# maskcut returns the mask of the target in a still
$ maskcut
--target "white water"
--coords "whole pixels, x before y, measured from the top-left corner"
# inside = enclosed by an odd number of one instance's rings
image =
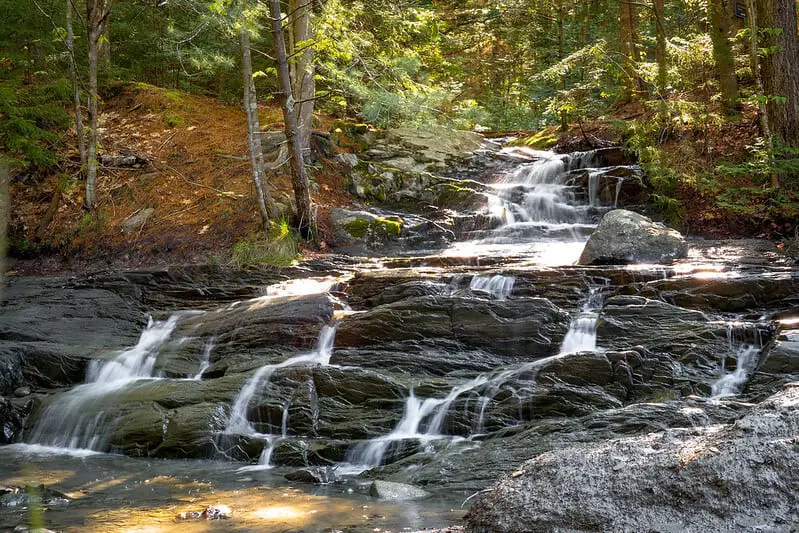
[[[515,278],[510,276],[498,275],[492,276],[474,276],[470,283],[470,290],[475,291],[485,292],[497,299],[502,300],[507,299],[512,293],[515,282]]]
[[[212,352],[215,346],[216,340],[216,336],[212,336],[211,338],[207,340],[203,348],[203,353],[200,360],[200,366],[197,374],[189,378],[197,381],[201,380],[204,372],[211,366],[210,361]]]
[[[739,394],[757,365],[758,360],[762,347],[762,340],[758,338],[756,344],[736,342],[735,333],[736,323],[730,321],[727,335],[731,353],[735,353],[735,369],[730,372],[726,370],[728,355],[724,354],[721,361],[720,378],[712,384],[711,391],[712,398],[716,399],[735,396]]]
[[[267,386],[274,372],[279,369],[291,366],[312,365],[328,366],[332,355],[335,338],[336,326],[324,326],[321,331],[315,349],[311,352],[293,357],[277,364],[262,366],[247,380],[234,401],[224,433],[257,437],[265,440],[265,446],[259,461],[260,468],[270,468],[271,455],[277,442],[281,439],[287,437],[288,417],[288,404],[284,405],[280,435],[274,435],[258,433],[248,418],[248,410],[253,397]]]
[[[453,403],[462,395],[483,388],[483,392],[478,396],[474,413],[475,420],[471,425],[474,435],[484,432],[484,419],[487,407],[502,387],[514,376],[533,371],[547,363],[571,353],[596,350],[596,326],[603,300],[600,286],[591,286],[589,290],[589,294],[579,313],[572,321],[557,355],[530,362],[513,369],[505,370],[491,376],[481,375],[465,383],[455,386],[445,398],[417,398],[413,392],[406,398],[403,416],[395,428],[389,434],[375,438],[355,446],[347,453],[347,460],[350,465],[356,465],[363,469],[375,467],[381,465],[392,444],[398,441],[415,439],[424,442],[440,439],[458,440],[445,434],[445,424],[447,415]]]
[[[596,351],[596,327],[603,300],[601,290],[598,286],[589,287],[589,295],[586,301],[583,305],[578,315],[573,319],[561,345],[559,355],[585,351]]]
[[[464,393],[469,392],[486,383],[489,379],[483,375],[453,388],[451,392],[444,398],[439,399],[435,398],[418,399],[412,391],[406,399],[403,416],[393,431],[388,434],[357,445],[348,452],[347,460],[351,464],[366,468],[379,466],[392,443],[399,441],[416,439],[423,442],[438,439],[447,438],[442,433],[446,416],[453,402]]]
[[[108,419],[103,410],[103,403],[107,395],[132,387],[137,381],[153,379],[153,370],[159,349],[168,341],[181,315],[174,315],[165,321],[155,321],[151,319],[136,345],[122,352],[112,360],[91,362],[87,372],[87,383],[76,387],[59,397],[58,401],[51,403],[37,419],[36,423],[28,438],[30,443],[60,448],[98,450],[105,448],[116,421]]]

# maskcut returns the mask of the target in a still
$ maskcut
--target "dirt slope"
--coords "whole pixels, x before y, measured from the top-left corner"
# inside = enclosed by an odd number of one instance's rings
[[[224,104],[216,99],[140,84],[119,85],[104,101],[101,118],[101,155],[136,155],[150,162],[134,169],[102,165],[97,185],[97,210],[90,214],[82,208],[84,183],[66,174],[51,177],[38,185],[13,184],[11,232],[16,254],[37,259],[17,262],[13,267],[20,273],[150,265],[215,260],[225,261],[230,249],[238,240],[257,238],[259,223],[247,152],[245,113],[238,107]],[[313,197],[322,214],[332,206],[349,204],[339,167],[322,159],[313,171],[318,188]],[[292,196],[287,165],[270,174],[270,186],[277,201],[287,204]],[[260,120],[264,130],[282,131],[282,118],[278,107],[263,107]],[[60,196],[51,221],[45,226],[48,208],[52,209],[54,196]],[[70,160],[78,160],[76,152],[69,155]]]

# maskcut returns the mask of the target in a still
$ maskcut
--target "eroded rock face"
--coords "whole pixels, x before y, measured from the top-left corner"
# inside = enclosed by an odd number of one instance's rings
[[[790,531],[790,525],[799,521],[799,508],[796,503],[796,470],[799,465],[796,438],[799,433],[799,383],[793,383],[760,404],[747,415],[723,426],[668,430],[629,438],[616,438],[598,443],[572,445],[540,454],[505,477],[475,503],[468,517],[468,531],[483,533],[570,531],[743,531],[754,528],[771,531]]]
[[[642,215],[630,211],[618,209],[607,213],[589,239],[579,260],[579,264],[587,265],[600,264],[661,263],[683,258],[687,255],[688,245],[679,233]]]

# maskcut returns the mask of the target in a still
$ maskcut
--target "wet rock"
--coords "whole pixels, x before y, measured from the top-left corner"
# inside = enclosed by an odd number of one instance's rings
[[[568,314],[544,299],[533,298],[516,300],[491,301],[451,296],[423,296],[403,300],[374,308],[364,313],[350,316],[343,320],[338,329],[336,347],[356,347],[379,346],[387,342],[397,341],[441,339],[455,340],[466,346],[481,348],[495,353],[527,359],[551,355],[566,332],[569,319]]]
[[[305,468],[294,471],[283,476],[286,480],[295,482],[319,485],[335,483],[340,480],[333,467],[321,467]]]
[[[176,518],[179,520],[222,520],[231,518],[232,514],[232,509],[226,505],[217,505],[213,506],[210,506],[201,511],[180,512]]]
[[[735,404],[716,404],[697,398],[678,401],[660,399],[607,410],[595,410],[582,417],[561,417],[536,419],[521,425],[504,425],[502,430],[491,433],[478,442],[453,443],[439,449],[436,454],[422,453],[408,455],[391,464],[372,470],[370,476],[393,481],[473,493],[484,489],[496,480],[497,472],[509,472],[521,463],[539,454],[580,444],[600,445],[604,441],[622,436],[643,435],[672,428],[686,428],[727,423],[741,416],[741,409]]]
[[[15,441],[16,436],[20,434],[24,426],[25,419],[32,406],[32,402],[29,401],[22,404],[11,399],[0,396],[0,444],[9,444]]]
[[[655,530],[706,531],[740,531],[755,527],[776,531],[799,520],[799,509],[795,504],[797,461],[795,438],[799,432],[799,384],[793,384],[760,404],[743,417],[722,427],[676,429],[634,437],[616,438],[600,443],[577,443],[537,455],[493,486],[491,490],[477,498],[467,518],[469,532],[499,532],[568,530],[591,531]]]
[[[13,395],[18,398],[22,398],[30,395],[32,390],[28,387],[20,387],[16,389],[15,389]]]
[[[3,291],[0,308],[0,394],[10,395],[20,386],[35,386],[39,388],[49,388],[83,382],[88,360],[136,342],[147,319],[142,308],[137,302],[123,298],[111,291],[103,289],[76,287],[66,280],[54,278],[14,278]]]
[[[186,318],[180,322],[172,336],[173,341],[163,348],[157,362],[157,369],[173,377],[184,377],[195,374],[199,370],[200,360],[206,347],[210,346],[211,376],[232,372],[246,371],[271,361],[278,362],[285,360],[288,354],[311,350],[315,344],[321,328],[331,320],[337,302],[328,294],[313,294],[302,296],[270,297],[246,301],[199,315]]]
[[[66,505],[70,503],[70,499],[64,494],[56,490],[46,487],[42,482],[30,482],[23,486],[0,486],[0,509],[5,508],[28,508],[35,502],[42,506],[51,507]]]
[[[398,501],[403,501],[421,499],[429,497],[430,493],[420,488],[411,485],[393,482],[379,480],[375,480],[370,486],[369,493],[372,497],[378,498],[383,500]]]
[[[617,166],[605,168],[588,170],[584,169],[573,171],[565,184],[578,188],[585,193],[585,201],[594,206],[608,206],[617,207],[644,204],[648,198],[650,193],[644,182],[644,174],[640,167],[634,166]]]
[[[583,265],[602,264],[655,263],[669,262],[687,256],[688,245],[678,232],[639,214],[629,211],[617,209],[607,213],[589,239],[578,263]]]

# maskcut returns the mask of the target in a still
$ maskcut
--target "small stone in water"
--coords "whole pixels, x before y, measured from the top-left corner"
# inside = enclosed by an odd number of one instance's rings
[[[225,505],[218,505],[216,506],[210,506],[201,512],[197,511],[179,513],[178,519],[183,520],[197,520],[201,519],[214,520],[226,519],[230,518],[232,512],[231,508]]]

